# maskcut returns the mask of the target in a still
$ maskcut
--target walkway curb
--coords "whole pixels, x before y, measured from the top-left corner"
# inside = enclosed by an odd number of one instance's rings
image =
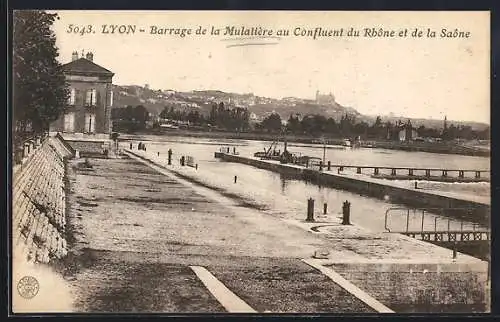
[[[258,312],[251,307],[230,290],[212,274],[205,268],[200,266],[190,266],[190,267],[212,295],[217,299],[222,306],[230,313],[256,313]]]
[[[396,313],[390,309],[374,298],[345,279],[340,275],[333,270],[325,267],[321,265],[318,261],[311,259],[302,259],[303,262],[318,270],[328,277],[337,284],[343,288],[351,294],[375,310],[380,313]]]

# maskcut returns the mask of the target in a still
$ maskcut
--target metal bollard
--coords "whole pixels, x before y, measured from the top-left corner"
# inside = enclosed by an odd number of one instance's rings
[[[307,216],[306,221],[309,222],[314,222],[314,199],[310,198],[308,199],[307,210]]]
[[[327,170],[330,171],[331,171],[331,161],[328,161],[327,166]]]
[[[323,214],[325,214],[326,216],[327,212],[327,203],[325,202],[323,206],[324,206],[323,209]]]
[[[195,167],[196,171],[198,168],[198,164],[196,164]]]
[[[172,151],[170,148],[168,151],[168,165],[171,165],[172,157]]]
[[[160,153],[161,152],[157,152],[157,156],[159,157]]]
[[[418,185],[417,181],[415,181],[414,186],[415,189],[418,189]]]
[[[350,202],[349,202],[346,200],[343,204],[343,217],[342,224],[345,225],[350,225]]]
[[[237,176],[234,176],[234,183],[237,183]]]

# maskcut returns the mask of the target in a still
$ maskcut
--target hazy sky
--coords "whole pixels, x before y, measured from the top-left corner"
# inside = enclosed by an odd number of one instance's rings
[[[352,107],[365,114],[386,114],[440,119],[477,121],[489,123],[490,99],[490,29],[489,12],[246,12],[74,11],[58,11],[60,18],[54,25],[61,62],[69,62],[73,50],[94,52],[94,62],[116,73],[112,82],[121,85],[149,85],[154,89],[171,89],[185,91],[196,89],[213,89],[280,98],[290,96],[313,98],[317,89],[325,93],[333,92],[340,104]],[[291,35],[278,38],[239,40],[229,36],[210,36],[210,26],[223,29],[227,26],[260,27],[273,30],[288,29]],[[344,34],[351,27],[361,31],[360,37],[302,37],[293,35],[295,28],[313,29],[318,27],[328,30],[344,28]],[[189,35],[183,38],[178,35],[152,35],[149,30],[153,25],[162,28],[189,28],[194,32],[198,27],[207,28],[207,35]],[[364,37],[363,27],[399,31],[408,28],[408,37],[382,38]],[[135,34],[102,34],[102,27],[104,25],[137,25]],[[441,28],[471,32],[469,38],[439,38]],[[67,32],[70,24],[81,27],[91,25],[96,32],[83,35]],[[423,38],[412,38],[411,33],[416,27],[424,31]],[[427,27],[436,30],[436,38],[426,38]],[[267,45],[227,46],[244,43],[263,43]]]

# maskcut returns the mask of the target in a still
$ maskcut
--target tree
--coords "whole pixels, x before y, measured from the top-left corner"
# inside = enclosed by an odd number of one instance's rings
[[[385,138],[386,136],[387,131],[384,127],[380,116],[377,116],[374,125],[368,128],[368,133],[370,137],[379,138]]]
[[[51,27],[54,21],[58,18],[57,14],[49,14],[43,11],[32,10],[28,11],[18,11],[14,13],[13,20],[13,100],[13,119],[16,129],[15,136],[23,135],[31,124],[31,129],[36,135],[48,129],[50,123],[56,120],[66,110],[69,93],[61,65],[56,59],[59,54],[55,44],[56,39]]]
[[[299,133],[301,130],[301,125],[299,120],[299,116],[297,113],[294,117],[294,114],[290,114],[290,116],[287,123],[287,130],[292,133]]]
[[[338,134],[339,131],[338,126],[335,120],[331,117],[327,120],[325,127],[325,131],[330,134]]]
[[[139,106],[136,106],[133,112],[134,117],[133,118],[137,123],[138,130],[139,129],[144,129],[146,126],[146,122],[149,121],[149,113],[146,108],[142,105],[137,105]]]
[[[262,128],[267,130],[271,132],[276,132],[281,130],[281,119],[280,115],[276,113],[273,113],[268,116],[262,121]]]

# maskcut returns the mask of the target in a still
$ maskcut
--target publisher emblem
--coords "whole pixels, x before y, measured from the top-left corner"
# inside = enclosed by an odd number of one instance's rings
[[[19,293],[23,298],[30,299],[36,296],[39,290],[39,283],[38,281],[35,277],[31,276],[23,276],[19,281],[17,285],[17,288]]]

